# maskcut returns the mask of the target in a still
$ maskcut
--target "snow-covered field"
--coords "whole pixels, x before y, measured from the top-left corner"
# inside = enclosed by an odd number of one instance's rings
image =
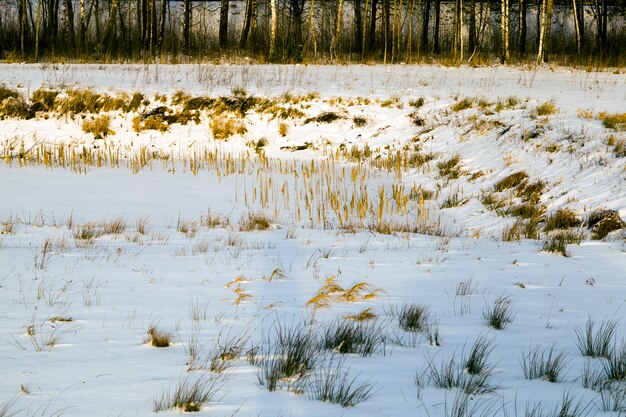
[[[624,227],[600,237],[592,219],[600,210],[626,220],[626,136],[623,125],[607,126],[606,115],[626,112],[626,75],[561,69],[453,68],[418,66],[204,66],[0,65],[0,83],[29,97],[39,87],[59,91],[56,107],[27,120],[3,118],[0,128],[0,416],[83,416],[172,415],[184,412],[167,404],[178,387],[197,387],[211,396],[188,406],[210,416],[580,416],[626,415],[626,243]],[[131,110],[60,112],[58,103],[84,87],[104,96],[141,92],[145,101]],[[609,328],[607,349],[595,345],[595,359],[580,350],[591,322],[595,342]],[[84,131],[85,122],[109,115],[111,132],[98,139]],[[511,314],[503,329],[494,329],[485,318],[495,307]],[[151,118],[184,116],[188,124],[169,118],[162,130],[136,129]],[[482,347],[486,363],[476,371],[469,362],[473,346]],[[323,386],[356,390],[357,399],[335,392],[320,399]],[[560,237],[570,239],[563,255],[545,250]],[[565,208],[576,219],[571,225],[552,227]],[[156,347],[151,343],[160,332],[170,336],[170,347]],[[212,97],[205,106],[191,107],[191,98]],[[228,122],[235,130],[220,140]],[[353,338],[336,336],[347,327]],[[561,372],[548,372],[548,362]]]

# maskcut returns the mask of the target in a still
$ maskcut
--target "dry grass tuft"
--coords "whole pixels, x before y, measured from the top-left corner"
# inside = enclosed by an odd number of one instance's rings
[[[218,116],[214,115],[210,123],[211,131],[214,139],[219,140],[225,140],[236,134],[241,135],[246,134],[247,128],[242,120],[228,116]]]
[[[272,218],[265,214],[260,212],[256,213],[250,212],[247,216],[240,219],[239,226],[239,231],[262,231],[267,230],[272,228],[273,222]]]
[[[570,209],[566,208],[561,208],[546,218],[544,226],[544,231],[547,232],[558,229],[566,229],[579,226],[582,224],[582,220],[578,217],[577,213]]]
[[[602,121],[604,127],[608,129],[620,130],[626,130],[626,113],[615,113],[613,114],[605,112],[601,112],[597,114],[597,118]]]
[[[511,188],[519,186],[522,182],[528,178],[528,174],[524,171],[518,171],[500,180],[494,184],[494,189],[497,193]]]
[[[546,116],[555,114],[559,111],[554,101],[555,100],[550,100],[541,104],[537,107],[536,112],[537,116]]]
[[[82,128],[83,132],[87,133],[91,133],[94,135],[94,139],[102,139],[109,135],[114,135],[115,133],[110,127],[110,123],[111,119],[109,115],[103,115],[91,119],[87,119],[83,121]]]
[[[156,326],[152,326],[148,329],[146,338],[144,343],[148,343],[153,346],[158,348],[169,347],[172,343],[172,336],[170,333],[162,332],[155,327]]]

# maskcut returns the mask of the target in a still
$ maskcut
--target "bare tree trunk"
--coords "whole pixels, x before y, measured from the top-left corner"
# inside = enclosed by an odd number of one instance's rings
[[[527,25],[526,17],[527,11],[527,0],[519,0],[519,31],[518,44],[519,50],[521,54],[525,54],[526,52]]]
[[[269,56],[271,60],[275,60],[276,50],[276,45],[277,23],[277,0],[270,0],[270,11],[271,15],[270,34],[270,43]]]
[[[226,48],[228,41],[228,26],[229,4],[229,0],[220,0],[220,10],[219,33],[219,44],[221,48]]]
[[[254,0],[246,0],[246,8],[245,13],[244,24],[239,44],[239,49],[246,49],[247,47],[251,23],[252,13],[252,4]]]
[[[390,5],[389,0],[383,0],[383,8],[382,12],[383,16],[383,19],[382,23],[383,27],[384,49],[383,60],[386,65],[387,59],[388,49],[391,49],[389,44],[390,44],[391,39],[389,35],[390,11]]]
[[[552,4],[553,0],[543,0],[541,29],[539,41],[539,45],[537,59],[538,64],[546,61],[546,51],[548,47],[549,42],[548,41],[550,34],[551,19],[552,13]]]
[[[361,56],[362,55],[363,35],[363,25],[361,0],[354,0],[355,25],[355,31],[354,36],[355,46],[354,50]]]
[[[413,24],[415,4],[415,0],[411,0],[410,4],[409,17],[409,25],[408,32],[406,60],[407,63],[412,63],[412,56],[413,28]]]
[[[304,5],[304,0],[290,0],[293,23],[292,37],[289,54],[298,63],[302,62],[303,56],[303,47],[302,24],[302,17]]]
[[[41,12],[41,6],[42,0],[38,0],[37,6],[37,10],[35,28],[35,61],[38,61],[39,55],[39,34],[40,30]]]
[[[606,0],[594,0],[594,7],[596,14],[598,48],[601,56],[603,57],[605,54],[607,34],[608,9]]]
[[[106,31],[105,35],[106,53],[108,59],[112,48],[115,42],[116,35],[116,22],[117,16],[118,0],[111,0],[111,6],[109,14],[109,20]]]
[[[191,0],[184,0],[183,24],[183,50],[185,54],[190,54],[190,34],[191,12]]]
[[[376,48],[376,25],[378,0],[372,0],[371,7],[371,13],[370,18],[369,29],[367,34],[367,38],[368,51],[374,51]]]
[[[581,39],[580,24],[579,26],[580,20],[578,16],[578,11],[577,2],[576,0],[572,0],[573,12],[574,21],[576,37],[577,45],[577,51],[579,55],[581,52]]]
[[[510,59],[509,40],[509,0],[501,0],[501,64],[507,63]]]
[[[440,0],[435,0],[435,12],[434,10],[435,16],[434,26],[433,45],[433,51],[436,55],[440,53],[439,37],[440,21],[441,9],[441,5]]]
[[[430,12],[431,0],[426,0],[425,3],[423,16],[422,21],[421,47],[424,52],[428,51],[428,37],[430,17]]]
[[[148,30],[148,0],[140,0],[141,2],[140,12],[141,20],[141,41],[145,49],[147,44]]]
[[[167,0],[160,0],[160,8],[159,27],[158,48],[158,52],[160,56],[163,52],[163,48],[165,32],[166,21],[167,7]]]
[[[150,26],[151,30],[150,39],[150,48],[151,54],[154,54],[158,36],[157,15],[156,0],[151,0],[150,5],[151,19]]]
[[[79,23],[78,27],[79,33],[79,48],[82,53],[85,49],[86,45],[86,41],[85,14],[85,0],[79,0]]]
[[[72,51],[74,50],[76,46],[75,42],[74,19],[74,12],[71,0],[65,0],[65,6],[67,21],[68,34],[69,38],[70,44]]]
[[[27,18],[26,20],[27,15],[26,0],[21,0],[19,4],[18,14],[20,29],[20,44],[21,56],[23,60],[25,57],[25,46],[27,27]]]
[[[472,54],[475,52],[476,48],[476,0],[472,0],[470,6],[469,20],[468,37],[468,53]]]
[[[335,31],[332,43],[331,52],[331,61],[337,58],[341,33],[342,20],[343,10],[343,0],[338,0],[336,19]]]

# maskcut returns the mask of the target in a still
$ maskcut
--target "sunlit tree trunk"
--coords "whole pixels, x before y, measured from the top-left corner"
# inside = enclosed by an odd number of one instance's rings
[[[270,46],[269,53],[270,59],[274,60],[276,53],[276,46],[277,24],[277,0],[270,0],[270,11],[271,15],[270,32]]]
[[[537,59],[538,64],[546,61],[546,52],[549,44],[548,40],[550,35],[550,31],[552,12],[552,6],[553,0],[543,0],[542,11],[541,32],[540,30],[539,45]]]
[[[41,6],[42,0],[38,0],[35,27],[35,61],[38,61],[39,55],[39,34],[40,30],[41,14]]]
[[[578,14],[578,7],[577,2],[576,0],[572,0],[573,12],[574,21],[576,37],[577,45],[577,51],[580,55],[581,51],[581,39],[580,24],[580,20]]]
[[[509,39],[509,0],[501,0],[501,63],[506,63],[510,60]]]

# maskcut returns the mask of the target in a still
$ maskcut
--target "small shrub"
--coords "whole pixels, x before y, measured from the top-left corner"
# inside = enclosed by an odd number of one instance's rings
[[[601,112],[597,114],[597,118],[602,121],[604,127],[608,129],[621,130],[626,130],[626,113],[615,113],[613,114],[605,112]]]
[[[319,353],[317,349],[317,340],[311,329],[301,324],[288,325],[278,322],[274,326],[274,331],[258,352],[248,355],[251,363],[259,366],[261,369],[258,375],[259,382],[270,391],[274,391],[284,384],[290,389],[300,390],[303,381],[315,367],[319,360]]]
[[[248,131],[243,121],[231,117],[227,117],[213,116],[210,125],[211,131],[214,139],[219,140],[223,140],[227,139],[236,134],[241,135],[245,134]]]
[[[459,155],[453,155],[450,159],[442,161],[437,163],[437,167],[441,176],[445,179],[455,179],[459,178],[462,172],[460,165],[461,159]]]
[[[492,367],[487,367],[481,372],[474,374],[468,373],[463,365],[466,361],[462,358],[458,363],[454,357],[447,359],[444,358],[438,366],[435,362],[434,358],[426,357],[427,364],[425,369],[418,370],[415,380],[417,385],[420,387],[424,386],[426,381],[438,389],[459,389],[468,394],[473,395],[492,394],[498,387],[490,383],[495,371]]]
[[[310,399],[338,404],[342,407],[352,407],[369,399],[374,395],[374,384],[367,380],[358,383],[358,375],[351,377],[348,369],[343,371],[342,360],[335,365],[332,360],[314,372],[312,380],[307,386]]]
[[[558,109],[553,99],[545,102],[541,104],[537,107],[536,112],[537,116],[545,116],[552,115],[558,113]]]
[[[278,132],[281,137],[286,137],[288,133],[288,126],[286,123],[282,122],[280,124],[279,122]]]
[[[239,226],[239,231],[262,231],[267,230],[272,228],[273,222],[271,218],[265,214],[260,212],[255,213],[250,211],[247,216],[240,219]]]
[[[493,371],[487,364],[489,356],[495,347],[494,343],[494,339],[489,339],[483,334],[478,337],[472,346],[470,353],[466,360],[465,359],[464,367],[467,373],[471,375],[477,375]]]
[[[606,319],[602,321],[598,329],[594,333],[595,321],[589,316],[585,329],[575,328],[575,332],[577,337],[577,345],[582,355],[592,357],[597,357],[610,358],[611,354],[611,343],[617,329],[618,320],[614,319]]]
[[[452,111],[457,112],[473,107],[474,101],[475,100],[466,97],[461,100],[457,101],[451,108]]]
[[[410,100],[408,104],[412,107],[419,108],[423,106],[425,102],[425,98],[424,97],[420,97],[420,98],[414,100]]]
[[[568,361],[565,350],[557,351],[554,345],[544,349],[540,347],[530,347],[527,351],[523,351],[522,356],[522,367],[524,375],[526,379],[542,379],[553,383],[561,381],[563,373],[566,369]]]
[[[561,208],[546,218],[544,226],[544,231],[547,232],[557,229],[566,229],[576,227],[582,224],[581,220],[573,210],[566,208]]]
[[[555,233],[551,234],[548,239],[544,242],[543,251],[553,253],[557,253],[561,255],[566,257],[568,256],[567,249],[567,244],[580,244],[582,238],[581,234],[565,230],[560,230]]]
[[[221,378],[212,376],[208,378],[202,377],[193,382],[186,378],[179,381],[178,385],[172,394],[169,390],[163,392],[158,398],[154,400],[153,409],[155,413],[175,409],[185,412],[197,412],[201,410],[203,405],[211,400],[219,390],[222,382]]]
[[[46,112],[50,111],[54,109],[55,101],[60,92],[53,90],[48,90],[43,88],[39,88],[38,90],[34,91],[30,98],[31,102],[31,108],[35,111],[42,111]]]
[[[494,185],[494,191],[499,192],[518,186],[524,181],[528,178],[528,174],[524,171],[518,171],[498,181]]]
[[[483,310],[483,321],[489,326],[497,330],[503,330],[508,324],[512,323],[515,315],[513,311],[512,302],[510,297],[499,296],[494,302],[493,306],[486,306]]]
[[[355,127],[359,128],[362,127],[366,126],[368,124],[368,120],[366,117],[362,116],[354,116],[352,120]]]
[[[110,128],[110,116],[106,115],[102,115],[91,119],[87,119],[83,121],[82,128],[83,132],[87,133],[91,133],[94,135],[94,139],[102,139],[109,135],[112,135],[116,133]]]
[[[5,99],[10,98],[16,99],[21,98],[21,94],[17,91],[5,86],[3,83],[1,86],[0,84],[0,103],[4,101]]]
[[[150,115],[146,116],[135,116],[133,119],[133,130],[138,133],[147,130],[156,130],[160,132],[166,132],[169,128],[169,124],[162,115]]]
[[[162,332],[155,327],[156,326],[151,326],[147,332],[147,336],[145,342],[150,344],[155,347],[159,348],[168,347],[172,344],[172,336],[170,333]]]
[[[335,112],[324,112],[319,115],[314,117],[313,117],[305,119],[304,124],[313,123],[311,122],[320,123],[331,123],[337,120],[343,119],[344,117],[339,114]]]
[[[355,353],[364,356],[369,356],[384,348],[385,342],[384,329],[383,325],[375,322],[357,322],[339,319],[327,326],[321,337],[321,346],[323,349],[330,350],[343,354],[350,353]]]
[[[415,303],[411,304],[405,304],[400,308],[393,311],[393,315],[397,317],[400,326],[404,331],[415,332],[425,332],[432,322],[431,315],[426,306]]]
[[[77,90],[71,89],[66,91],[64,97],[57,97],[56,102],[55,100],[56,111],[63,114],[99,113],[102,107],[101,95],[89,89]]]
[[[591,236],[595,239],[602,239],[612,232],[626,227],[626,224],[622,220],[616,210],[602,209],[591,211],[587,221],[587,227],[592,230],[593,235]]]

